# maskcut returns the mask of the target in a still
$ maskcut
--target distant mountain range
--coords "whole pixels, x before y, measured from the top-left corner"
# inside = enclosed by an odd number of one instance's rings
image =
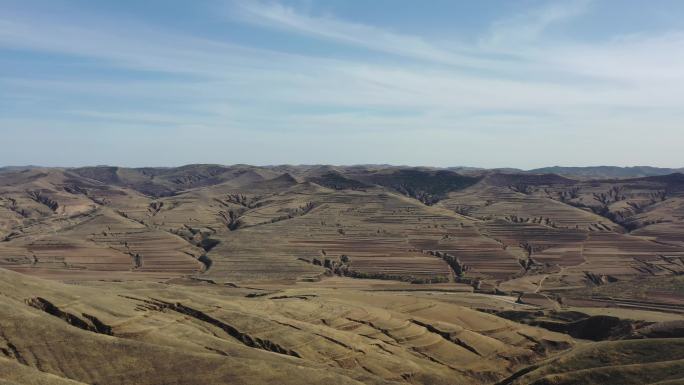
[[[625,179],[667,175],[677,173],[684,173],[684,168],[665,168],[646,166],[621,167],[617,166],[595,166],[577,167],[555,166],[526,170],[515,168],[484,168],[464,166],[448,167],[413,167],[400,165],[378,164],[364,164],[362,165],[339,166],[321,165],[288,165],[256,166],[257,168],[279,172],[289,172],[295,175],[321,169],[350,171],[369,170],[409,169],[420,170],[447,170],[468,176],[479,176],[490,173],[517,174],[555,174],[575,179]],[[178,167],[150,167],[130,168],[130,170],[137,170],[148,173],[154,170],[158,173],[172,173],[178,170],[194,170],[198,168],[223,168],[227,166],[198,164],[192,164]],[[25,169],[41,168],[41,166],[30,165],[26,166],[10,166],[0,167],[0,171],[15,171]],[[121,168],[105,166],[95,166],[100,170],[107,168],[112,170]],[[256,167],[246,165],[233,165],[228,167]],[[87,169],[93,167],[85,167],[80,169]]]
[[[662,168],[646,166],[623,167],[611,166],[572,167],[553,166],[535,169],[526,171],[532,173],[552,173],[572,177],[588,178],[592,179],[597,178],[633,178],[665,175],[684,172],[684,168]]]
[[[500,168],[490,169],[471,167],[448,167],[449,170],[463,174],[479,174],[490,171],[501,173],[520,174],[556,174],[576,179],[615,179],[636,178],[667,175],[675,173],[684,173],[684,168],[663,168],[647,166],[620,167],[618,166],[594,166],[578,167],[553,166],[526,170],[514,168]]]

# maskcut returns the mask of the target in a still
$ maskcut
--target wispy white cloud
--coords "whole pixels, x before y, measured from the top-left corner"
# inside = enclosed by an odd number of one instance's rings
[[[486,36],[481,40],[481,44],[492,49],[503,49],[509,51],[520,49],[521,45],[537,42],[543,33],[553,26],[568,22],[588,12],[594,0],[569,0],[564,2],[558,1],[498,20],[494,22]]]
[[[339,43],[414,59],[422,60],[467,67],[488,67],[497,65],[495,61],[470,55],[465,47],[452,41],[448,47],[428,41],[421,37],[408,34],[404,34],[368,25],[345,21],[329,16],[314,16],[299,12],[292,8],[275,2],[267,3],[256,1],[241,1],[232,10],[241,20],[259,25],[266,28],[273,28],[301,34],[311,37],[335,41]]]
[[[656,35],[639,34],[628,36],[620,36],[606,42],[591,44],[570,44],[548,51],[546,56],[546,60],[569,72],[593,77],[598,79],[617,80],[635,84],[644,84],[663,81],[668,82],[675,81],[684,82],[684,31],[673,31],[664,34]]]
[[[426,143],[425,136],[450,137],[455,142],[495,141],[499,136],[512,145],[524,146],[532,137],[570,133],[627,147],[630,135],[637,135],[640,128],[657,125],[663,133],[675,135],[681,125],[684,91],[684,31],[675,31],[659,35],[620,36],[598,43],[561,42],[548,38],[544,32],[560,23],[567,23],[591,10],[591,2],[578,1],[539,8],[497,22],[476,41],[445,44],[414,35],[312,13],[274,3],[235,3],[233,18],[250,25],[386,55],[388,60],[368,60],[364,55],[330,56],[241,45],[234,41],[196,36],[130,21],[122,26],[107,20],[51,19],[47,16],[36,24],[29,15],[0,16],[0,47],[66,55],[78,62],[82,58],[96,61],[88,65],[128,71],[152,71],[169,75],[162,80],[140,77],[90,80],[78,77],[0,77],[0,98],[8,101],[26,97],[26,106],[52,115],[41,122],[46,127],[105,127],[109,130],[168,126],[176,134],[190,128],[227,141],[250,132],[266,141],[268,136],[305,131],[308,139],[328,140],[324,133],[352,146],[339,138],[347,134],[370,139],[390,133],[411,143]],[[38,129],[41,121],[21,119],[22,111],[12,111],[0,121],[0,132],[25,125]],[[555,147],[579,147],[580,142],[565,141]],[[414,155],[428,160],[427,149]],[[466,158],[455,163],[469,163]]]
[[[659,79],[674,80],[684,77],[684,32],[673,32],[656,36],[640,35],[618,36],[606,42],[583,43],[561,42],[546,38],[543,33],[557,24],[568,23],[591,11],[593,0],[574,0],[565,2],[555,2],[494,22],[490,30],[477,43],[469,45],[461,43],[457,51],[448,50],[418,37],[396,33],[369,26],[346,22],[326,16],[318,17],[300,13],[279,4],[255,2],[239,3],[247,15],[245,20],[271,28],[284,28],[316,37],[358,46],[378,51],[408,56],[438,63],[451,63],[487,71],[486,73],[474,73],[452,68],[448,73],[435,76],[431,67],[418,71],[407,65],[398,69],[369,67],[369,73],[376,69],[387,72],[383,75],[374,72],[373,77],[380,82],[399,72],[410,72],[443,88],[445,81],[453,80],[463,84],[478,82],[485,89],[508,87],[510,92],[503,95],[526,95],[525,88],[550,103],[549,98],[557,87],[559,95],[552,99],[564,104],[574,94],[590,103],[603,101],[608,104],[629,105],[630,98],[636,104],[652,105],[640,97],[638,87],[648,86],[648,82]],[[669,93],[662,99],[652,99],[654,93],[647,97],[653,102],[668,105]],[[504,51],[512,56],[491,59],[481,59]],[[392,82],[398,88],[405,87],[410,78]]]

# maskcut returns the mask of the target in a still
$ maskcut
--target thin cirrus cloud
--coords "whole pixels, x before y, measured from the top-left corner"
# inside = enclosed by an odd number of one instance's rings
[[[590,0],[574,0],[574,1],[550,3],[549,5],[529,10],[494,22],[489,31],[482,40],[482,44],[506,50],[506,46],[512,46],[519,51],[521,43],[529,43],[539,39],[546,29],[560,23],[566,23],[588,12],[593,2]]]
[[[417,36],[396,33],[372,26],[339,20],[332,17],[314,17],[300,13],[291,8],[278,3],[266,3],[247,1],[237,3],[231,10],[234,18],[266,28],[280,29],[322,39],[326,39],[340,43],[410,58],[448,64],[472,67],[495,66],[496,62],[482,59],[434,45]]]
[[[669,145],[646,140],[649,147],[634,159],[616,151],[629,148],[646,127],[657,125],[659,133],[684,141],[681,129],[684,88],[684,34],[680,31],[657,32],[641,31],[597,41],[558,40],[548,33],[556,27],[567,26],[593,12],[595,3],[583,0],[548,4],[483,22],[484,28],[471,40],[449,35],[440,40],[338,17],[331,13],[309,12],[277,2],[232,2],[227,8],[224,34],[158,26],[143,17],[129,22],[106,14],[38,15],[20,10],[0,16],[0,52],[29,52],[43,55],[58,68],[74,69],[76,73],[53,70],[16,71],[0,77],[0,99],[9,101],[0,120],[0,131],[17,134],[22,128],[43,131],[45,137],[58,136],[69,130],[107,131],[108,141],[117,141],[116,130],[149,140],[165,127],[171,136],[162,142],[168,148],[182,148],[183,130],[197,130],[215,143],[256,140],[273,150],[259,158],[249,151],[235,148],[230,158],[206,157],[206,151],[192,151],[184,157],[189,161],[272,163],[344,163],[461,164],[531,167],[554,163],[644,163],[677,166]],[[324,55],[308,50],[241,40],[233,31],[245,25],[266,35],[291,36],[314,45],[324,41],[330,49]],[[292,151],[277,144],[304,141],[319,149],[306,158],[292,159]],[[616,149],[590,153],[593,159],[576,158],[577,152],[592,141],[609,143]],[[384,135],[392,135],[393,151],[375,152],[369,144]],[[74,159],[74,163],[126,163],[109,150],[109,160]],[[549,149],[517,157],[507,149],[515,145],[524,153],[541,143]],[[468,143],[468,151],[450,152],[443,145]],[[0,156],[0,163],[17,164],[16,154]],[[358,50],[354,55],[336,54],[336,47]],[[77,71],[86,68],[95,74],[80,76]],[[432,150],[441,149],[444,159],[436,158]],[[440,138],[430,149],[429,137]],[[542,159],[546,152],[559,159]],[[21,64],[20,56],[11,59]]]

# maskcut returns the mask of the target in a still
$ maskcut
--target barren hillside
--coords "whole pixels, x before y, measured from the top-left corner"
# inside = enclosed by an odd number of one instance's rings
[[[684,306],[684,176],[677,174],[627,179],[576,179],[560,175],[485,171],[463,173],[441,169],[370,166],[279,166],[275,167],[192,165],[178,168],[9,168],[0,170],[0,302],[4,316],[0,320],[0,378],[12,383],[138,383],[142,384],[191,383],[395,383],[433,384],[574,383],[599,380],[611,375],[640,384],[634,365],[659,362],[658,382],[684,378],[679,356],[631,359],[629,354],[648,354],[656,346],[667,346],[680,355]],[[611,365],[598,367],[579,358],[590,352]]]

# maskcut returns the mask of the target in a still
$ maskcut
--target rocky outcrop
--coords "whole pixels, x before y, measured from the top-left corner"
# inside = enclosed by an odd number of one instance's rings
[[[73,326],[85,330],[102,334],[113,335],[111,326],[107,325],[94,316],[82,312],[83,319],[71,313],[64,311],[49,301],[41,297],[34,297],[25,300],[25,303],[30,306],[63,320]]]
[[[247,346],[272,352],[291,356],[299,358],[300,354],[293,350],[284,347],[270,340],[255,337],[240,331],[235,327],[225,322],[211,316],[204,312],[179,303],[171,303],[156,299],[152,299],[151,303],[156,305],[157,309],[169,309],[182,314],[189,316],[198,320],[212,325],[224,331],[231,336]]]

